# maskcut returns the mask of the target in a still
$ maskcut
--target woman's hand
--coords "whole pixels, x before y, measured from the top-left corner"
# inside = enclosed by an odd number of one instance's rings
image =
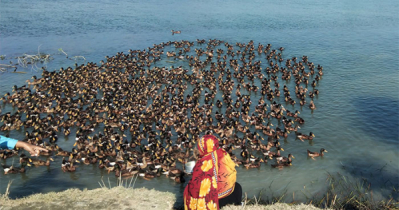
[[[48,152],[48,150],[39,146],[33,145],[22,141],[18,141],[16,145],[17,148],[22,148],[30,153],[31,156],[38,156],[41,150],[42,151]]]

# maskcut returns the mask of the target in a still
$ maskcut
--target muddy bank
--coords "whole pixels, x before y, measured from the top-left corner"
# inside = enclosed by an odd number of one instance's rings
[[[138,188],[136,189],[120,187],[110,188],[100,188],[92,190],[87,190],[71,189],[60,192],[54,192],[43,194],[34,194],[25,198],[15,199],[15,200],[6,198],[3,196],[0,197],[0,210],[23,209],[40,209],[44,210],[49,209],[104,209],[116,209],[120,210],[127,209],[144,209],[148,210],[153,209],[172,209],[176,208],[175,203],[178,198],[172,193],[146,189],[147,188]],[[244,205],[244,207],[230,206],[224,207],[223,210],[231,210],[246,209],[250,210],[273,209],[294,209],[298,210],[307,209],[319,209],[312,206],[303,204],[290,206],[286,204],[282,204],[278,204],[265,206],[257,205]]]

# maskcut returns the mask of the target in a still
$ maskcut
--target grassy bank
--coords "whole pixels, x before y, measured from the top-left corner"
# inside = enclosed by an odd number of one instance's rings
[[[339,173],[333,174],[328,173],[326,180],[326,190],[321,193],[311,194],[310,192],[303,190],[299,191],[307,198],[305,204],[315,206],[322,209],[330,208],[331,209],[399,209],[398,197],[399,197],[398,187],[394,185],[386,187],[390,189],[390,193],[383,196],[375,196],[370,182],[365,179],[352,179]],[[261,191],[257,198],[247,200],[247,204],[252,204],[269,205],[282,202],[290,202],[291,205],[296,205],[304,202],[302,201],[296,201],[293,195],[289,195],[285,192],[275,195],[272,192],[272,197],[263,196]]]
[[[24,209],[80,209],[116,209],[120,210],[127,209],[144,209],[148,210],[153,209],[173,209],[177,199],[174,194],[167,192],[161,192],[154,190],[150,190],[143,188],[137,188],[137,189],[121,187],[116,187],[112,188],[100,188],[92,190],[87,190],[71,189],[61,192],[54,192],[43,194],[35,194],[24,198],[16,199],[9,199],[5,196],[1,196],[0,200],[1,210],[17,209],[19,210]],[[291,205],[280,203],[272,205],[268,205],[252,204],[250,200],[247,201],[250,202],[243,206],[228,206],[223,208],[223,210],[231,210],[246,209],[250,210],[273,209],[294,209],[298,210],[313,209],[318,209],[311,205],[306,205],[302,204],[296,205]]]
[[[135,179],[133,178],[124,182],[120,180],[118,186],[114,187],[103,182],[105,181],[100,182],[101,188],[90,190],[71,189],[61,192],[52,192],[44,194],[34,194],[30,196],[18,199],[8,199],[8,189],[2,196],[0,193],[0,210],[17,209],[85,209],[168,209],[184,209],[179,202],[182,198],[178,197],[174,194],[169,192],[163,192],[141,188],[134,188]],[[243,206],[226,206],[222,210],[231,210],[246,209],[250,210],[273,209],[369,209],[399,209],[399,204],[397,200],[397,190],[393,185],[392,190],[392,194],[388,199],[382,200],[374,198],[370,184],[365,181],[351,181],[346,177],[340,174],[332,175],[329,174],[326,181],[328,185],[325,193],[318,195],[307,195],[306,203],[298,202],[293,198],[291,203],[283,203],[290,199],[288,195],[284,193],[270,197],[263,195],[261,191],[259,195],[253,198],[245,198],[243,201]]]
[[[172,209],[176,199],[175,195],[171,193],[160,192],[155,190],[150,190],[143,188],[131,189],[133,188],[115,187],[110,189],[106,188],[100,188],[92,190],[87,190],[71,189],[61,192],[54,192],[43,194],[34,194],[25,198],[17,199],[8,199],[3,196],[0,200],[2,206],[0,209]]]

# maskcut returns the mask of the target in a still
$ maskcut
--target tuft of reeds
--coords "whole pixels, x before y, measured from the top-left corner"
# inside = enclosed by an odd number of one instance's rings
[[[0,194],[0,198],[8,200],[6,199],[9,199],[10,189],[10,188],[13,181],[11,180],[9,180],[6,190],[4,194]]]
[[[39,63],[46,64],[52,59],[53,59],[50,54],[41,53],[40,50],[40,44],[38,47],[38,53],[33,55],[27,54],[26,53],[21,56],[17,57],[18,61],[18,65],[24,68],[26,68],[30,65],[32,66],[32,70],[36,70],[39,69],[36,64]]]
[[[138,175],[134,176],[133,175],[130,179],[122,180],[121,176],[118,177],[116,185],[114,187],[134,188],[135,183],[137,179]],[[112,184],[111,183],[110,179],[108,177],[108,186],[107,186],[102,177],[101,179],[102,180],[98,182],[101,188],[106,188],[110,189],[113,188]]]
[[[61,48],[59,48],[58,51],[66,56],[66,58],[72,60],[76,60],[74,61],[81,59],[85,60],[87,59],[83,56],[74,56],[71,58],[69,58],[67,53]]]
[[[398,208],[398,202],[394,200],[392,196],[387,200],[375,200],[373,196],[373,191],[371,188],[371,184],[364,180],[365,179],[352,181],[347,177],[338,173],[334,175],[327,173],[326,183],[328,183],[327,189],[324,195],[320,196],[315,195],[306,203],[312,204],[320,208],[345,209],[387,209]]]
[[[271,187],[273,183],[273,180],[268,187],[269,188],[268,192],[271,192],[271,197],[267,196],[265,197],[267,198],[262,198],[264,190],[264,189],[260,191],[257,197],[255,195],[253,199],[247,198],[247,196],[245,193],[245,197],[243,201],[246,205],[272,205],[276,203],[280,203],[284,202],[285,198],[287,194],[288,188],[289,183],[287,184],[282,193],[276,194],[275,193],[272,189]]]
[[[25,53],[14,58],[18,61],[17,62],[14,66],[10,60],[10,64],[0,64],[0,73],[6,72],[7,70],[12,68],[14,69],[14,73],[21,73],[23,72],[18,72],[16,71],[18,67],[19,66],[23,68],[26,68],[31,67],[31,70],[37,71],[40,69],[38,65],[39,64],[46,66],[48,62],[49,62],[54,59],[52,55],[50,54],[40,52],[40,46],[42,45],[39,45],[37,54],[29,54]],[[60,49],[59,47],[58,52],[63,54],[65,55],[67,59],[72,60],[78,61],[79,60],[85,60],[87,59],[83,56],[75,56],[69,57],[67,53],[61,48]],[[0,60],[4,60],[6,59],[6,55],[0,55]]]
[[[0,72],[2,73],[7,71],[7,69],[12,68],[14,68],[14,72],[15,70],[16,72],[17,66],[14,65],[0,64]]]

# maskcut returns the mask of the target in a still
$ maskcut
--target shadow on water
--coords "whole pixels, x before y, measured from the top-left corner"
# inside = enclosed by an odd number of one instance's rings
[[[399,142],[399,101],[390,98],[382,97],[356,97],[353,102],[356,108],[357,113],[362,121],[357,123],[361,125],[363,130],[371,135],[376,138],[375,140],[381,141],[385,143],[393,144],[397,146]]]
[[[28,180],[28,183],[18,184],[18,187],[14,188],[12,187],[11,191],[8,198],[14,199],[28,196],[33,194],[40,193],[45,193],[53,191],[58,192],[67,190],[73,188],[77,188],[82,189],[86,187],[85,186],[73,180],[77,179],[73,177],[76,176],[73,172],[69,174],[70,178],[66,179],[60,178],[67,174],[61,171],[49,170],[44,172],[40,175],[34,178],[30,178],[28,174],[22,174],[22,180]]]
[[[370,187],[373,192],[379,192],[387,200],[391,198],[398,200],[399,198],[399,175],[398,170],[390,167],[388,163],[379,162],[379,160],[368,159],[366,162],[364,159],[350,159],[350,160],[342,162],[342,166],[345,171],[361,183],[365,183],[364,188]]]

